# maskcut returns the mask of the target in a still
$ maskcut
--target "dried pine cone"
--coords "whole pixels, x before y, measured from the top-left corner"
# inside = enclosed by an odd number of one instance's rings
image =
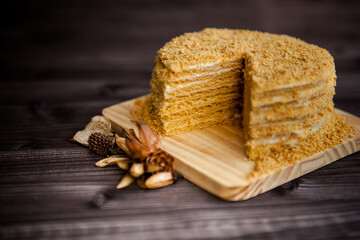
[[[174,157],[165,151],[160,149],[158,150],[152,154],[146,159],[146,163],[152,164],[158,166],[162,167],[161,171],[168,171],[173,172],[174,170]]]
[[[88,142],[90,150],[94,151],[95,153],[99,155],[104,156],[108,154],[110,149],[112,149],[114,144],[114,137],[103,134],[99,132],[94,132],[96,133],[92,133],[89,137]]]

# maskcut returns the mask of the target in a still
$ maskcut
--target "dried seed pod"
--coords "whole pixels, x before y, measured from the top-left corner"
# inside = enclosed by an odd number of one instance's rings
[[[104,167],[108,165],[113,165],[117,163],[118,162],[125,162],[129,164],[131,161],[129,157],[124,155],[115,155],[108,157],[98,161],[94,164],[99,167]]]
[[[119,168],[124,170],[128,170],[130,166],[130,161],[117,161],[116,163]]]
[[[110,149],[112,149],[114,145],[114,138],[115,137],[106,135],[100,132],[97,132],[93,133],[89,136],[88,141],[89,149],[96,153],[97,154],[103,156],[108,155]]]
[[[137,178],[141,176],[145,173],[144,164],[145,163],[133,163],[131,167],[130,166],[129,174],[134,177]]]
[[[159,171],[168,171],[173,172],[174,170],[174,164],[175,160],[174,157],[165,151],[161,149],[158,150],[150,155],[146,160],[146,163],[149,164],[155,165],[161,167],[161,170],[156,170]]]
[[[88,146],[88,141],[89,137],[92,133],[99,132],[107,136],[113,136],[113,134],[111,130],[111,123],[109,120],[102,116],[94,116],[91,120],[86,126],[83,130],[79,131],[74,135],[73,140],[85,146]]]
[[[153,173],[163,170],[163,167],[149,163],[146,163],[145,166],[146,172],[149,173]]]
[[[172,173],[170,172],[158,172],[149,177],[145,182],[145,186],[150,189],[160,188],[168,185],[173,183],[174,181],[174,177]]]
[[[126,187],[130,185],[134,180],[134,178],[128,174],[125,174],[123,178],[121,180],[116,187],[118,189]]]

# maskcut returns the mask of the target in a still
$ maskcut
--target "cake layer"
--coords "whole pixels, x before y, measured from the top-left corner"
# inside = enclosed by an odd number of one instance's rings
[[[163,134],[166,135],[174,135],[185,132],[192,131],[209,127],[212,127],[218,125],[238,125],[240,124],[240,120],[233,118],[233,114],[228,114],[230,115],[222,115],[221,117],[217,118],[209,118],[205,121],[199,122],[200,123],[189,124],[188,122],[182,123],[180,123],[177,127],[173,128],[163,128],[164,130]]]
[[[251,109],[262,107],[277,103],[287,103],[300,99],[306,98],[308,99],[316,96],[320,96],[324,94],[329,93],[334,95],[335,93],[335,89],[334,87],[336,83],[333,79],[328,79],[327,81],[322,84],[318,85],[314,87],[308,88],[302,90],[296,91],[287,91],[282,93],[282,95],[276,96],[266,96],[260,95],[262,96],[251,95]]]
[[[248,142],[253,145],[267,145],[271,145],[280,143],[285,144],[292,146],[296,145],[298,142],[298,140],[303,138],[310,134],[315,133],[330,119],[331,114],[330,114],[322,121],[310,127],[299,129],[294,130],[284,133],[271,135],[270,137],[254,139],[250,139]]]
[[[206,81],[210,81],[212,80],[216,82],[221,82],[228,77],[234,78],[236,76],[242,76],[242,74],[239,68],[237,67],[232,67],[234,68],[229,68],[214,72],[204,73],[200,74],[196,74],[199,76],[184,75],[185,78],[178,81],[169,82],[157,77],[156,75],[152,74],[151,85],[153,88],[153,85],[161,92],[169,91],[187,86],[195,85],[200,84]],[[193,79],[187,81],[186,77],[191,78]]]
[[[264,105],[272,104],[283,101],[288,102],[306,96],[311,96],[311,94],[316,94],[320,90],[326,87],[330,87],[335,85],[335,81],[332,79],[328,79],[327,81],[321,80],[315,83],[309,84],[300,85],[292,89],[292,88],[287,87],[280,90],[263,92],[261,93],[253,94],[252,97],[254,103],[254,107],[260,107]],[[189,93],[194,94],[197,92],[201,92],[205,90],[211,91],[219,87],[239,85],[239,86],[243,85],[241,80],[240,82],[236,75],[227,75],[225,79],[221,78],[219,79],[215,78],[208,81],[199,81],[193,84],[187,85],[182,84],[178,85],[174,85],[174,87],[168,87],[168,85],[165,85],[166,92],[164,98],[168,99],[173,98],[177,98],[180,96],[189,95]],[[154,86],[154,81],[151,84],[153,91],[158,92],[159,96],[161,96],[165,93],[163,91],[156,91],[159,89]]]
[[[210,114],[211,112],[218,111],[223,109],[232,108],[237,109],[237,112],[240,112],[242,108],[241,107],[241,102],[240,100],[230,99],[231,100],[211,104],[211,105],[198,106],[187,110],[188,111],[180,111],[169,114],[169,113],[162,115],[161,116],[161,120],[164,122],[175,122],[181,120],[185,118],[190,118],[194,117],[198,115]]]
[[[156,74],[152,74],[152,80],[156,85],[159,89],[161,89],[165,90],[165,84],[166,86],[166,90],[171,90],[171,88],[180,88],[184,86],[187,86],[196,84],[202,81],[210,80],[214,79],[220,81],[228,76],[233,78],[235,76],[239,76],[241,77],[243,75],[241,70],[238,65],[237,67],[228,68],[224,68],[224,69],[212,72],[203,72],[198,74],[192,75],[184,75],[182,79],[178,79],[175,81],[165,81],[157,76]]]
[[[224,69],[234,68],[238,68],[242,69],[244,67],[242,58],[236,57],[232,59],[227,59],[226,61],[222,61],[210,62],[205,65],[201,64],[194,65],[186,69],[182,69],[182,71],[173,71],[164,66],[163,62],[160,58],[156,57],[155,61],[155,65],[152,73],[152,77],[157,78],[167,83],[182,81],[187,77],[197,74],[212,72],[220,71]]]
[[[222,75],[205,79],[202,79],[198,81],[186,84],[177,84],[171,86],[167,84],[162,87],[163,88],[158,88],[155,81],[152,81],[150,85],[152,89],[157,90],[161,94],[163,94],[165,98],[169,98],[176,97],[181,93],[194,92],[203,91],[207,89],[215,89],[222,86],[228,86],[241,85],[242,83],[240,75],[238,70],[232,71]]]
[[[182,126],[188,125],[192,125],[207,121],[210,119],[217,120],[215,119],[222,120],[225,118],[228,118],[235,117],[235,115],[240,116],[240,109],[233,106],[232,106],[228,108],[211,111],[206,112],[194,115],[190,118],[189,117],[185,118],[180,118],[173,121],[164,121],[162,120],[164,127],[168,130],[172,129],[173,128],[178,128]]]
[[[308,100],[308,104],[298,105],[300,103],[296,102],[289,104],[284,104],[275,107],[263,109],[259,109],[250,113],[250,126],[271,123],[280,123],[283,121],[292,121],[307,118],[319,112],[319,109],[323,109],[326,107],[330,108],[333,106],[332,95],[323,95],[323,96]],[[191,115],[202,114],[208,111],[213,111],[213,109],[220,109],[226,106],[235,105],[241,109],[242,103],[239,97],[230,95],[227,99],[224,99],[217,102],[208,102],[205,104],[194,103],[195,107],[189,106],[178,106],[179,102],[175,104],[170,105],[165,114],[161,115],[163,121],[175,121],[180,118],[191,117]],[[206,99],[200,98],[200,102]],[[223,98],[223,95],[219,96]],[[187,103],[186,101],[182,103]]]
[[[205,98],[201,96],[193,99],[194,100],[188,101],[190,100],[182,100],[177,102],[169,103],[165,102],[165,106],[161,114],[165,115],[167,114],[171,114],[182,111],[188,111],[194,108],[195,107],[200,107],[215,104],[220,104],[224,102],[230,101],[234,101],[239,102],[241,106],[242,104],[242,95],[238,92],[234,92],[230,93],[224,94],[219,94],[208,97]],[[225,106],[227,105],[222,105]]]
[[[241,90],[241,87],[237,86],[233,86],[232,88],[226,87],[218,88],[214,94],[214,91],[208,90],[201,92],[194,93],[190,93],[186,95],[179,96],[179,98],[166,99],[166,101],[159,95],[155,92],[156,93],[152,92],[152,97],[154,106],[161,111],[166,111],[166,106],[171,105],[169,104],[174,104],[178,101],[176,100],[183,101],[189,101],[189,104],[192,104],[191,101],[201,98],[202,98],[206,101],[208,101],[212,99],[221,99],[223,94],[225,96],[228,94],[240,94]]]
[[[336,114],[332,114],[329,120],[317,131],[310,134],[306,137],[298,140],[296,147],[281,143],[268,145],[267,144],[261,145],[253,145],[249,142],[246,143],[247,156],[256,163],[250,177],[258,177],[269,172],[297,162],[315,155],[316,153],[324,151],[329,148],[341,144],[345,138],[354,133],[354,129],[350,126],[344,118]]]
[[[325,104],[325,99],[322,99],[320,103],[316,101],[309,107],[306,106],[311,103],[312,100],[318,99],[322,96],[326,96],[330,103],[334,93],[334,89],[331,85],[330,87],[321,89],[319,91],[311,90],[310,92],[315,95],[310,95],[305,98],[297,98],[296,100],[286,99],[285,102],[277,102],[270,105],[265,105],[265,107],[259,107],[252,110],[250,114],[253,116],[251,120],[256,122],[265,117],[264,114],[265,114],[269,121],[270,119],[278,117],[288,117],[293,118],[296,114],[300,115],[308,112],[306,111],[312,112],[315,107],[319,104]],[[162,103],[165,105],[164,110],[165,111],[171,112],[172,110],[177,111],[185,110],[187,108],[199,105],[209,104],[213,98],[211,95],[211,90],[206,95],[201,92],[197,93],[197,97],[191,95],[187,97],[180,97],[166,100]],[[241,97],[240,89],[235,89],[235,91],[228,93],[216,94],[216,101],[220,101],[223,99],[227,99],[232,96],[233,97]],[[261,113],[260,109],[264,109],[269,109]],[[162,96],[156,96],[158,100]],[[256,116],[258,120],[255,119],[255,115]],[[304,111],[304,113],[300,112]],[[319,86],[316,87],[320,88]]]
[[[302,83],[295,86],[290,85],[284,86],[283,85],[281,89],[274,89],[260,92],[252,93],[253,98],[268,98],[286,95],[284,94],[295,93],[301,91],[312,89],[316,87],[318,87],[327,83],[334,82],[334,79],[329,78],[331,79],[324,80],[326,79],[321,79],[315,82],[309,83]]]
[[[259,124],[267,122],[271,122],[285,120],[292,120],[304,118],[304,117],[315,114],[318,110],[323,108],[327,106],[333,106],[333,94],[325,94],[318,97],[314,97],[306,100],[300,101],[294,101],[285,105],[284,103],[272,105],[268,107],[264,108],[259,108],[255,109],[250,112],[250,124],[253,125]]]
[[[325,107],[325,108],[320,110],[315,114],[304,119],[297,120],[277,123],[271,123],[252,126],[249,126],[248,131],[248,136],[252,139],[264,138],[269,137],[275,134],[280,134],[290,132],[299,129],[308,128],[313,126],[319,123],[324,121],[333,111],[333,107]]]
[[[237,89],[238,91],[242,91],[243,88],[239,78],[236,82],[236,78],[235,81],[233,80],[226,81],[225,80],[223,84],[205,84],[183,88],[178,89],[173,91],[165,92],[167,93],[163,95],[164,100],[171,99],[188,96],[192,95],[201,94],[205,92],[217,93],[218,89],[221,88],[226,88],[230,90],[228,91],[233,91]],[[157,94],[161,95],[161,92],[155,91]]]

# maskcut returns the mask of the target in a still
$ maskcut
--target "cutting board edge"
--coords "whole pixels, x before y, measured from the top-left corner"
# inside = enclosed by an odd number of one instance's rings
[[[248,184],[244,184],[231,186],[227,186],[207,176],[202,172],[180,160],[176,158],[176,170],[186,179],[208,192],[222,199],[229,201],[233,201],[246,200],[266,192],[279,186],[338,160],[346,156],[354,153],[360,150],[360,132],[358,128],[356,135],[352,138],[347,139],[343,143],[319,153],[301,161],[265,175],[257,179],[249,180]],[[102,114],[111,120],[115,127],[119,124],[113,121],[109,113],[111,109],[120,105],[124,105],[132,103],[139,99],[143,99],[149,95],[145,95],[138,98],[129,100],[107,107],[102,110]],[[360,123],[360,118],[343,110],[335,108],[336,112],[344,117]],[[208,180],[206,182],[201,180],[202,177]],[[127,124],[131,124],[129,120]],[[130,112],[128,117],[131,117]]]
[[[186,179],[196,184],[201,188],[222,199],[229,201],[233,201],[246,200],[266,192],[288,182],[312,172],[313,171],[325,166],[353,153],[360,151],[360,138],[352,138],[348,139],[343,143],[335,147],[326,150],[301,161],[265,175],[258,179],[251,179],[248,184],[229,187],[224,186],[215,181],[208,182],[205,186],[202,181],[196,179],[202,177],[203,173],[196,171],[196,175],[193,168],[188,169],[184,167],[180,167],[181,171],[177,171]],[[179,161],[180,165],[184,162]],[[349,148],[354,150],[348,151]]]

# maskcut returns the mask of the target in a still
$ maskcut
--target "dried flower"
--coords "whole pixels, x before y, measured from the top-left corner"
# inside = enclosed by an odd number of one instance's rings
[[[125,152],[126,156],[118,155],[114,157],[106,158],[96,163],[97,166],[101,167],[112,164],[117,164],[121,169],[128,170],[117,186],[117,188],[123,188],[131,184],[135,179],[139,187],[152,189],[166,186],[174,182],[174,158],[169,154],[163,150],[160,149],[160,139],[148,126],[141,122],[137,121],[132,121],[133,125],[133,129],[126,129],[122,128],[123,136],[115,135],[115,141],[118,148]]]
[[[123,129],[124,137],[119,137],[121,136],[116,135],[116,142],[119,147],[124,151],[132,158],[136,160],[144,160],[152,153],[159,149],[160,143],[160,138],[145,124],[141,122],[137,121],[132,121],[134,129]]]

